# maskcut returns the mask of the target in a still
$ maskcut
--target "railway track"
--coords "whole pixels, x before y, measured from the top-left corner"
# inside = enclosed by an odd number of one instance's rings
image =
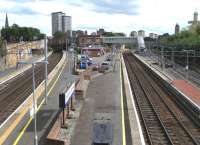
[[[196,145],[200,144],[200,130],[199,126],[192,121],[185,113],[184,111],[179,108],[177,104],[173,100],[174,96],[165,90],[158,81],[153,78],[151,74],[147,72],[138,61],[131,53],[125,53],[123,55],[129,76],[130,83],[132,88],[134,98],[136,101],[137,110],[140,115],[140,120],[142,123],[143,132],[145,139],[146,143],[152,145],[165,145],[169,144],[176,145]]]
[[[25,101],[25,100],[32,92],[32,69],[28,69],[28,70],[12,79],[0,85],[0,124],[4,122],[9,115],[16,110],[19,105],[21,105],[21,103]],[[62,53],[54,53],[48,57],[49,64],[48,65],[48,74],[50,73],[62,57]],[[44,79],[44,68],[43,64],[37,64],[35,68],[35,74],[36,88]]]

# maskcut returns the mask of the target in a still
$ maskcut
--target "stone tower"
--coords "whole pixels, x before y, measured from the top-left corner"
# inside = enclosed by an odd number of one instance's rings
[[[195,25],[199,23],[198,18],[198,12],[196,10],[193,15],[193,20],[188,22],[188,24],[190,24]]]
[[[177,35],[180,31],[180,27],[178,23],[175,25],[175,35]]]
[[[7,18],[7,14],[6,12],[6,17],[5,24],[5,28],[8,28],[9,27],[8,16]]]

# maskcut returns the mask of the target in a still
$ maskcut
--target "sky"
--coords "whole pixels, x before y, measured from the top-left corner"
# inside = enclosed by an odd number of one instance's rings
[[[51,13],[54,12],[61,11],[68,15],[72,16],[72,26],[73,30],[88,30],[88,32],[93,32],[100,28],[103,28],[107,31],[119,32],[123,32],[129,35],[131,31],[145,30],[147,37],[149,33],[155,33],[159,34],[168,33],[173,34],[175,25],[177,22],[182,29],[188,26],[188,21],[193,19],[193,15],[194,11],[198,11],[200,14],[200,0],[0,0],[0,28],[5,25],[5,14],[8,13],[9,25],[15,23],[21,26],[29,26],[38,28],[44,33],[51,36]]]

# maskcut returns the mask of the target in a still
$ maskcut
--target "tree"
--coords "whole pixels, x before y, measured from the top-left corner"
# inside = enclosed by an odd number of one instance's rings
[[[41,33],[39,29],[31,27],[21,27],[16,24],[11,25],[13,26],[7,28],[3,28],[1,32],[2,37],[9,42],[12,41],[18,41],[22,40],[25,41],[30,41],[34,40],[43,39],[44,34]]]

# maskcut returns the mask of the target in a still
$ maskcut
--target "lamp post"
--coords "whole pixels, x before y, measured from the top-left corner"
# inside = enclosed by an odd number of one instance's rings
[[[45,39],[44,44],[45,42],[45,49],[44,50],[45,54],[44,52],[45,56],[45,60],[47,63],[45,63],[45,104],[47,104],[47,81],[48,77],[47,74],[48,72],[47,67],[48,62],[47,53],[48,49],[47,42],[47,37],[45,34]]]
[[[37,122],[36,118],[37,120],[36,115],[36,103],[37,103],[35,99],[35,63],[32,63],[32,72],[33,78],[32,76],[33,80],[33,102],[34,116],[34,144],[37,145],[38,145],[37,128],[37,124],[36,120]]]
[[[187,56],[186,63],[186,79],[188,82],[189,78],[189,52],[196,52],[193,50],[183,50],[184,53],[185,51]]]
[[[47,64],[49,62],[45,61],[34,61],[30,62],[22,61],[17,62],[20,64],[31,64],[32,66],[32,83],[33,83],[32,87],[33,93],[32,92],[33,96],[32,94],[33,98],[33,104],[34,118],[34,145],[38,145],[37,128],[37,122],[36,111],[37,113],[36,108],[36,102],[37,104],[35,97],[35,65],[38,63],[43,63]]]

